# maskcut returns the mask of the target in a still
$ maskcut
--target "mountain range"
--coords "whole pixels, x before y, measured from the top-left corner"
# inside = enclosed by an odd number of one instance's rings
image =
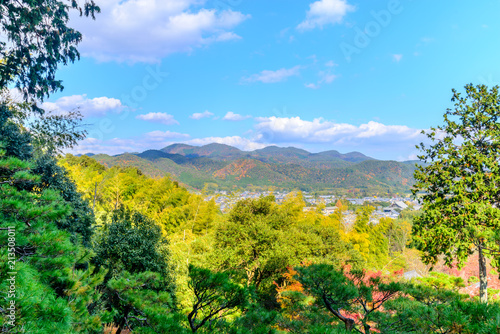
[[[302,149],[291,147],[287,148],[272,146],[248,152],[228,145],[214,143],[200,147],[183,144],[174,144],[159,150],[148,150],[141,153],[126,153],[114,156],[102,154],[86,154],[107,166],[133,166],[138,168],[144,173],[154,177],[163,176],[168,173],[174,179],[191,188],[200,189],[206,187],[223,190],[248,189],[257,190],[272,189],[313,191],[360,192],[369,194],[384,193],[408,192],[414,181],[415,162],[402,162],[377,160],[358,152],[352,152],[344,154],[334,150],[317,153],[311,153]]]

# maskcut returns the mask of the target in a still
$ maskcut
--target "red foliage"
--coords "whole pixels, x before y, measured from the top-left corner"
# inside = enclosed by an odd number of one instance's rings
[[[434,268],[435,271],[446,273],[446,274],[462,278],[467,286],[459,290],[460,294],[461,293],[467,294],[471,296],[479,296],[479,284],[475,283],[468,284],[470,277],[479,277],[478,254],[476,253],[471,255],[467,261],[460,270],[455,263],[451,268],[441,264]],[[490,270],[487,276],[488,282],[488,288],[493,289],[500,290],[500,282],[499,275],[491,272],[492,267],[490,263],[491,261],[487,259],[487,267]]]
[[[342,270],[345,276],[361,291],[361,287],[368,287],[372,289],[371,299],[366,296],[361,295],[351,302],[353,304],[364,305],[362,309],[368,311],[362,311],[357,313],[340,310],[342,317],[353,320],[355,325],[361,332],[365,333],[363,322],[370,326],[369,332],[380,333],[379,329],[375,328],[376,324],[368,321],[364,321],[367,315],[375,310],[384,312],[383,303],[396,295],[395,292],[379,290],[379,284],[386,283],[397,280],[403,275],[403,270],[395,271],[391,276],[385,275],[380,271],[373,272],[369,271],[356,272],[351,270],[351,265],[345,265]],[[304,286],[294,278],[297,273],[292,267],[287,267],[287,272],[283,274],[284,282],[280,285],[274,282],[278,295],[278,301],[282,308],[289,308],[294,301],[289,298],[283,296],[283,292],[288,291],[304,292]],[[290,317],[296,319],[300,317],[300,314],[293,313]]]

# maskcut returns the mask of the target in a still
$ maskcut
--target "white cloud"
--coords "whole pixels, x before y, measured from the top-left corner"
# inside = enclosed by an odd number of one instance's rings
[[[323,28],[325,25],[341,23],[346,14],[355,10],[354,6],[350,5],[344,0],[319,0],[311,4],[309,10],[306,14],[306,19],[296,27],[297,29],[302,31],[309,30],[316,28]]]
[[[179,124],[179,122],[174,119],[174,116],[167,113],[163,113],[157,112],[159,113],[150,113],[136,116],[137,119],[140,119],[146,121],[164,124],[167,125]]]
[[[158,142],[165,141],[166,139],[183,138],[188,138],[191,136],[188,134],[184,134],[175,132],[167,131],[154,131],[145,134],[145,138],[148,140]]]
[[[245,82],[254,82],[271,83],[275,83],[283,81],[290,77],[294,76],[298,76],[300,73],[301,66],[296,66],[289,69],[284,68],[274,71],[269,70],[265,70],[257,74],[252,75],[249,77],[241,79]]]
[[[229,145],[240,149],[246,151],[250,151],[263,148],[269,145],[261,143],[245,138],[238,136],[230,136],[226,137],[210,137],[194,139],[186,141],[184,143],[197,146],[206,145],[212,143],[216,143]]]
[[[71,19],[73,26],[83,34],[83,40],[79,48],[84,56],[89,56],[104,61],[155,62],[171,53],[180,52],[188,52],[212,43],[240,39],[232,30],[251,16],[236,11],[199,8],[205,1],[199,0],[102,0],[98,3],[102,11],[97,16],[95,21],[73,15]]]
[[[398,62],[400,62],[402,60],[403,56],[402,54],[395,54],[392,56],[393,60],[393,61]]]
[[[86,94],[81,95],[75,95],[63,97],[60,98],[54,102],[45,102],[40,106],[46,111],[59,114],[63,114],[76,109],[80,110],[84,117],[98,117],[103,116],[110,112],[121,113],[126,108],[119,99],[104,97],[100,97],[89,99]]]
[[[426,136],[421,134],[421,129],[412,128],[404,125],[388,125],[378,121],[371,121],[361,124],[340,123],[319,118],[311,120],[305,120],[299,117],[273,117],[254,117],[255,123],[253,129],[240,136],[213,137],[193,138],[188,134],[168,131],[157,131],[149,132],[137,137],[127,138],[118,138],[103,140],[98,136],[93,136],[84,140],[71,152],[76,153],[85,153],[89,152],[98,153],[117,154],[125,152],[142,152],[149,149],[159,149],[174,143],[184,143],[194,145],[204,145],[212,143],[219,143],[233,146],[246,151],[258,149],[271,145],[300,147],[312,152],[324,151],[333,149],[342,152],[359,151],[375,158],[405,160],[412,158],[416,152],[415,145],[421,142],[426,142]]]
[[[328,71],[324,72],[323,71],[319,73],[320,79],[321,77],[320,83],[325,83],[329,84],[333,82],[337,77],[337,75],[333,74],[332,73]]]
[[[235,113],[231,111],[230,111],[226,113],[226,114],[222,119],[222,120],[231,121],[242,121],[252,117],[248,115],[246,116],[245,116],[238,114]]]
[[[325,63],[325,66],[328,67],[333,67],[338,65],[333,61],[327,61],[329,62]]]
[[[205,45],[206,44],[213,42],[223,42],[233,40],[238,40],[243,38],[233,32],[226,32],[209,38],[208,37],[205,41]]]
[[[350,147],[358,146],[360,147],[381,146],[387,149],[392,145],[409,145],[414,146],[422,138],[420,134],[421,130],[402,125],[387,125],[373,121],[358,126],[345,123],[337,123],[325,120],[321,118],[317,118],[312,121],[303,120],[299,117],[282,118],[273,116],[256,118],[257,122],[255,128],[256,132],[253,139],[257,142],[275,143],[308,144],[329,144],[339,146],[344,145]]]
[[[194,113],[190,116],[188,116],[192,119],[199,120],[204,118],[208,118],[215,115],[207,110],[202,113]]]
[[[142,150],[142,148],[138,148],[136,140],[130,139],[120,139],[116,138],[109,140],[103,140],[90,137],[79,142],[78,146],[68,151],[74,154],[80,154],[91,153],[98,154],[100,153],[112,155],[119,154],[126,152],[137,152]]]
[[[305,84],[306,89],[307,88],[314,89],[319,89],[320,87],[319,85],[312,83],[307,83],[309,84]]]

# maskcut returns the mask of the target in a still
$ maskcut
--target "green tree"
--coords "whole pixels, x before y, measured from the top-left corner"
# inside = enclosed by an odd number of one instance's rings
[[[63,199],[58,190],[49,188],[41,189],[31,189],[30,184],[40,182],[41,176],[32,173],[33,164],[14,157],[5,156],[5,149],[0,151],[0,282],[2,304],[0,308],[0,329],[10,333],[44,333],[51,332],[66,333],[83,332],[94,333],[101,330],[100,315],[90,315],[86,307],[98,297],[95,293],[95,287],[102,282],[105,273],[97,271],[91,276],[92,268],[88,267],[88,262],[92,252],[72,242],[69,233],[60,229],[54,222],[67,220],[72,211],[70,204]],[[16,321],[9,324],[10,314],[4,302],[10,300],[15,302]],[[9,298],[10,284],[8,280],[15,275],[15,290]]]
[[[406,220],[399,218],[395,220],[390,218],[381,218],[380,221],[380,226],[383,230],[383,232],[387,239],[389,244],[389,250],[391,257],[396,253],[400,253],[404,251],[411,237],[411,233],[412,225]]]
[[[422,215],[415,218],[413,228],[414,240],[424,252],[423,258],[426,263],[436,263],[439,255],[444,255],[446,264],[451,265],[455,262],[461,267],[471,254],[477,251],[479,255],[480,287],[480,300],[487,303],[487,279],[486,258],[498,255],[500,223],[500,194],[498,190],[500,182],[500,98],[498,87],[490,89],[483,85],[474,86],[470,84],[465,87],[466,92],[465,96],[453,89],[454,109],[448,109],[444,115],[444,124],[432,129],[426,134],[432,143],[428,146],[421,142],[420,147],[423,153],[419,158],[424,162],[415,172],[416,183],[413,189],[414,196],[419,194],[423,204]]]
[[[71,233],[73,238],[81,237],[84,244],[89,247],[92,231],[91,226],[93,222],[93,218],[87,204],[82,199],[75,186],[68,177],[66,171],[58,165],[54,156],[57,152],[66,147],[72,147],[83,133],[66,131],[64,127],[59,127],[60,118],[54,119],[46,123],[47,133],[51,133],[50,138],[55,138],[59,136],[50,130],[51,124],[61,133],[66,133],[57,140],[42,139],[33,128],[26,127],[26,121],[32,114],[24,109],[25,103],[14,103],[4,96],[0,96],[0,137],[4,144],[5,156],[33,162],[31,166],[31,172],[38,177],[28,182],[24,182],[19,185],[20,189],[28,191],[37,191],[47,189],[52,189],[58,191],[64,199],[73,209],[71,214],[56,222],[58,227]],[[45,144],[50,141],[49,147]]]
[[[219,225],[216,231],[215,240],[217,258],[220,262],[219,269],[227,268],[244,272],[247,284],[259,287],[262,283],[285,269],[291,255],[286,249],[287,245],[279,242],[284,239],[283,235],[286,222],[279,218],[273,196],[254,200],[249,199],[238,202],[229,214],[228,221]]]
[[[392,330],[386,333],[416,333],[420,334],[429,333],[474,333],[481,334],[498,333],[500,329],[500,321],[499,316],[500,308],[497,303],[486,304],[470,298],[466,298],[456,292],[445,289],[441,282],[436,286],[433,282],[430,287],[426,284],[408,284],[403,287],[403,294],[396,299],[388,301],[384,306],[387,311],[395,313]],[[454,285],[454,282],[448,282],[444,285]]]
[[[110,280],[107,284],[105,294],[107,297],[107,302],[113,307],[114,321],[117,327],[116,334],[120,334],[126,328],[131,331],[136,331],[140,333],[178,333],[180,334],[189,332],[183,326],[183,320],[180,315],[175,311],[175,303],[170,292],[165,290],[164,280],[160,274],[151,272],[143,272],[134,274],[124,271],[118,276]]]
[[[91,233],[88,207],[82,201],[74,186],[65,176],[64,171],[57,166],[53,158],[62,149],[71,147],[86,134],[77,127],[81,118],[78,112],[70,112],[66,115],[47,115],[34,103],[63,88],[61,82],[55,79],[55,73],[59,64],[66,64],[77,59],[79,55],[75,46],[81,39],[81,34],[67,26],[70,9],[76,9],[82,15],[94,17],[99,8],[90,0],[80,6],[76,0],[67,1],[47,0],[8,0],[0,2],[0,30],[7,40],[0,42],[0,229],[0,270],[2,301],[6,300],[5,294],[10,288],[6,284],[9,272],[16,271],[15,297],[16,307],[16,322],[8,324],[9,315],[4,306],[0,307],[2,332],[18,333],[73,333],[77,332],[94,333],[102,332],[102,322],[108,322],[106,312],[90,314],[88,307],[100,297],[96,287],[102,282],[105,272],[94,270],[88,263],[93,252],[81,246],[79,241],[89,242]],[[22,92],[26,102],[18,103],[11,100],[7,93],[7,86],[16,85]],[[15,229],[15,241],[7,235]],[[36,157],[37,161],[28,161]]]
[[[276,287],[274,282],[280,283],[287,266],[296,266],[306,260],[314,262],[325,262],[332,265],[340,266],[348,262],[357,267],[363,262],[358,252],[350,245],[343,241],[338,227],[330,224],[328,217],[312,212],[305,216],[302,210],[303,203],[300,197],[292,197],[282,205],[275,204],[273,196],[256,199],[248,199],[238,202],[229,214],[228,220],[220,223],[217,227],[215,233],[213,261],[217,270],[225,270],[230,269],[236,271],[248,286],[254,285],[269,308],[278,307],[276,300]]]
[[[29,129],[36,155],[57,155],[62,153],[63,149],[71,148],[76,145],[78,141],[83,140],[86,136],[87,132],[82,129],[81,122],[83,117],[79,110],[70,110],[63,114],[54,114],[50,111],[40,114],[34,105],[25,105],[27,115],[36,117],[29,117],[24,125]]]
[[[14,101],[11,97],[9,92],[6,88],[0,87],[0,103],[1,125],[0,132],[6,145],[7,154],[13,154],[22,159],[26,159],[32,156],[55,155],[62,153],[62,149],[72,148],[80,140],[84,139],[86,135],[86,131],[80,125],[82,116],[79,110],[74,110],[61,114],[52,114],[50,111],[46,112],[39,108],[33,103]],[[12,136],[16,133],[15,137]]]
[[[218,212],[218,209],[214,199],[213,198],[209,201],[204,201],[201,196],[192,196],[192,198],[196,200],[196,204],[190,204],[196,209],[191,222],[191,229],[193,233],[201,234],[208,233],[209,229],[213,227],[214,222]]]
[[[4,251],[6,248],[8,227],[14,227],[16,231],[15,250],[17,270],[19,281],[17,298],[19,327],[15,328],[14,332],[24,327],[27,331],[35,333],[44,333],[58,327],[61,333],[100,329],[99,314],[90,315],[86,307],[97,298],[95,288],[103,280],[104,272],[96,271],[91,275],[93,268],[89,267],[89,260],[92,255],[91,251],[81,246],[81,242],[89,245],[92,232],[91,226],[93,219],[88,207],[52,156],[43,153],[33,160],[32,133],[22,126],[22,122],[26,114],[16,106],[3,99],[0,103],[0,132],[2,140],[0,154],[0,220],[2,224],[0,243]],[[2,252],[2,284],[8,271],[7,253]],[[56,326],[64,318],[63,324]]]
[[[65,158],[60,161],[60,163],[68,172],[69,177],[73,180],[79,191],[82,195],[83,199],[87,200],[92,206],[92,210],[95,215],[96,209],[96,205],[102,201],[102,189],[107,181],[104,177],[105,167],[97,162],[97,161],[87,156],[76,157],[68,153]]]
[[[6,0],[0,2],[0,29],[7,38],[9,42],[0,42],[0,87],[4,88],[13,83],[23,91],[25,99],[42,99],[51,93],[63,88],[61,81],[55,79],[55,73],[59,64],[66,64],[79,58],[79,53],[75,46],[82,40],[82,34],[67,26],[70,10],[76,10],[82,15],[94,17],[100,10],[93,0],[87,0],[80,6],[76,0],[38,0],[34,1],[24,0]]]
[[[98,230],[94,242],[94,249],[96,254],[93,260],[97,267],[104,267],[108,269],[110,277],[115,276],[123,271],[127,271],[131,273],[139,273],[149,271],[161,274],[167,285],[172,284],[170,276],[169,259],[170,254],[168,241],[162,234],[161,228],[152,220],[141,214],[121,207],[121,208],[113,212],[110,221]],[[173,286],[168,287],[173,291]]]
[[[193,333],[197,332],[201,328],[206,325],[210,331],[216,327],[219,320],[235,312],[240,308],[245,307],[248,299],[248,292],[245,287],[231,281],[230,276],[226,273],[212,273],[210,270],[189,266],[189,278],[190,276],[189,286],[194,296],[192,309],[187,316],[189,325]]]
[[[19,116],[20,114],[17,109],[12,106],[4,96],[2,96],[0,102],[0,137],[3,143],[3,148],[5,151],[5,155],[9,157],[15,157],[22,160],[26,160],[32,157],[32,152],[31,137],[28,131],[19,125],[22,121]]]
[[[71,214],[61,219],[55,221],[58,228],[69,232],[72,236],[72,240],[76,242],[77,240],[87,247],[90,247],[90,243],[93,232],[94,216],[86,201],[82,197],[78,191],[76,185],[69,179],[68,174],[65,169],[59,166],[56,159],[52,156],[45,154],[35,159],[32,172],[40,177],[38,182],[33,182],[23,188],[28,190],[43,189],[52,189],[58,192],[67,204],[71,206],[72,210]]]
[[[114,321],[118,327],[118,332],[126,327],[146,327],[155,328],[158,324],[155,319],[162,318],[159,314],[173,309],[176,302],[174,281],[171,273],[169,243],[162,233],[161,228],[152,220],[141,214],[122,207],[113,212],[109,221],[97,231],[94,240],[94,248],[96,255],[91,261],[96,265],[96,269],[103,268],[107,269],[107,274],[100,288],[103,294],[101,299],[92,306],[96,313],[101,309],[112,311],[114,315]]]

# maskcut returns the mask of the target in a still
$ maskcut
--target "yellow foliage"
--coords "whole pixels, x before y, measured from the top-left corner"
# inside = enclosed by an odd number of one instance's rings
[[[367,260],[369,255],[370,249],[370,247],[369,234],[365,233],[359,233],[353,230],[347,234],[347,241],[349,241],[357,251],[359,251],[362,256]]]

